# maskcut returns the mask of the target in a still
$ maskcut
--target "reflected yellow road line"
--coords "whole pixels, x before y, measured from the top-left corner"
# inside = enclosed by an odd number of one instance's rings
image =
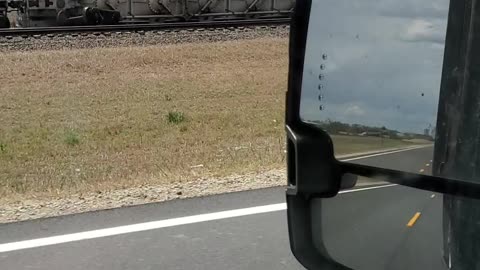
[[[417,212],[410,220],[407,225],[407,227],[412,227],[418,219],[420,217],[421,213],[419,212]]]

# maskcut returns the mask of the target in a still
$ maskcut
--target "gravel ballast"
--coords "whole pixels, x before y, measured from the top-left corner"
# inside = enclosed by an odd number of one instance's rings
[[[289,31],[289,26],[285,25],[283,26],[273,26],[269,27],[265,26],[232,28],[202,29],[165,30],[157,31],[120,32],[57,34],[38,35],[25,37],[18,36],[4,37],[0,37],[0,52],[19,51],[44,50],[81,49],[100,47],[114,47],[143,46],[162,45],[184,43],[207,42],[214,42],[244,39],[242,40],[271,37],[288,37]]]

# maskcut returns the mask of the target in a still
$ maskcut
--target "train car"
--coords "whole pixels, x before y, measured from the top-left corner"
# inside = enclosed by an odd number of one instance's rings
[[[10,22],[8,16],[8,4],[7,0],[0,0],[0,28],[9,28],[10,26]]]
[[[15,24],[19,27],[30,27],[76,25],[104,25],[124,23],[153,23],[236,19],[269,18],[288,17],[293,10],[295,0],[0,0],[0,13],[2,9],[2,3],[8,3],[3,5],[5,10],[1,16],[7,20],[7,7],[16,14]],[[0,25],[7,27],[5,23]]]

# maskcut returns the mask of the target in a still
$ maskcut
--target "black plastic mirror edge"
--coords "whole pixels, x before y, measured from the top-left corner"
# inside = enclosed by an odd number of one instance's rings
[[[293,195],[300,194],[307,194],[310,196],[331,197],[336,195],[340,189],[341,178],[340,168],[334,157],[333,144],[329,135],[324,131],[314,126],[303,123],[300,118],[300,106],[302,79],[305,50],[310,10],[311,0],[297,1],[291,22],[291,26],[289,46],[289,67],[288,90],[286,94],[286,116],[285,116],[287,139],[288,193]]]
[[[288,207],[287,211],[290,245],[293,254],[302,265],[308,269],[338,269],[347,270],[350,269],[334,261],[329,255],[320,240],[315,244],[313,240],[311,221],[310,196],[330,197],[337,194],[340,188],[341,176],[339,168],[333,154],[333,145],[331,139],[325,132],[302,123],[299,116],[302,78],[307,31],[311,4],[311,0],[297,0],[295,10],[291,22],[291,26],[289,46],[289,69],[288,90],[286,94],[286,117],[287,147],[288,185],[286,197]]]

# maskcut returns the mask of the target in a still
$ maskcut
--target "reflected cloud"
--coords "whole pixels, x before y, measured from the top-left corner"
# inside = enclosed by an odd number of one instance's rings
[[[345,116],[352,116],[356,117],[357,116],[361,116],[365,115],[365,111],[357,105],[352,105],[354,106],[348,107],[345,111]]]
[[[379,4],[380,15],[388,17],[413,18],[434,18],[445,19],[445,14],[448,14],[449,3],[448,1],[434,0],[430,1],[420,0],[405,0],[401,1],[395,0],[387,0],[385,1],[381,1],[377,4]]]
[[[443,51],[448,11],[448,0],[420,1],[387,1],[367,0],[359,1],[343,0],[313,0],[312,6],[315,16],[311,16],[305,59],[300,115],[302,119],[309,122],[338,121],[348,124],[357,124],[371,126],[384,126],[403,132],[423,133],[426,128],[435,126],[443,58]]]
[[[423,20],[414,20],[407,28],[405,32],[402,36],[402,39],[406,41],[417,42],[431,42],[441,44],[443,45],[445,42],[445,29],[440,29],[439,23],[435,24],[429,21]]]

